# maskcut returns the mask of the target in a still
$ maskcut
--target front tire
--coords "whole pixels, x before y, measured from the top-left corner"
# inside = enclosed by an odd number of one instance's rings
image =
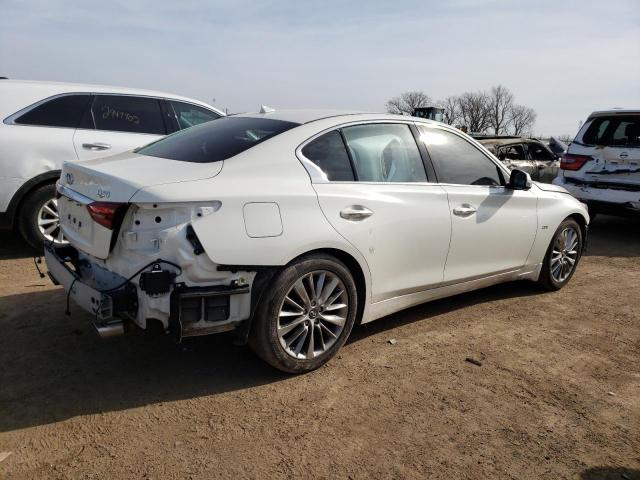
[[[544,288],[550,291],[559,290],[567,284],[575,272],[581,256],[583,245],[583,241],[582,230],[575,220],[568,218],[563,221],[555,232],[550,245],[547,251],[538,283]]]
[[[345,343],[355,322],[358,301],[356,288],[352,275],[344,264],[332,256],[314,254],[303,258],[288,266],[278,273],[259,304],[249,340],[249,344],[257,355],[272,366],[287,373],[303,373],[311,371],[328,362]]]
[[[19,212],[18,228],[22,236],[31,246],[37,250],[42,250],[44,242],[52,242],[56,244],[62,244],[66,243],[61,231],[58,214],[57,205],[57,201],[55,198],[55,184],[48,184],[37,188],[26,197]]]

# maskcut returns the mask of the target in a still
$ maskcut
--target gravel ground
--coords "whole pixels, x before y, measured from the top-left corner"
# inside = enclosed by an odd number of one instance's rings
[[[233,346],[225,336],[192,339],[177,347],[163,338],[139,334],[101,341],[92,330],[89,317],[72,306],[73,316],[65,316],[63,291],[37,276],[30,253],[16,235],[0,235],[0,453],[0,479],[65,478],[89,479],[326,478],[362,479],[387,478],[640,479],[640,222],[599,216],[593,223],[589,248],[570,284],[560,292],[545,293],[526,282],[507,284],[427,304],[357,328],[339,356],[322,369],[303,376],[285,376],[262,363],[248,349]],[[468,356],[481,360],[481,367],[465,361]]]

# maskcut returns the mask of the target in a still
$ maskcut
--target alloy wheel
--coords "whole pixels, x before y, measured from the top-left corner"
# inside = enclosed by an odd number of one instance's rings
[[[562,283],[570,276],[575,267],[578,257],[579,236],[577,231],[571,227],[567,227],[557,236],[553,247],[550,265],[551,275],[556,282]]]
[[[38,229],[45,239],[56,244],[62,244],[67,243],[60,226],[57,199],[53,198],[44,203],[38,212],[37,217]]]
[[[342,280],[335,274],[327,270],[318,270],[305,274],[297,279],[289,289],[280,306],[277,324],[277,333],[280,344],[287,354],[297,359],[312,359],[322,354],[332,347],[338,339],[343,331],[349,314],[349,298],[347,290]]]

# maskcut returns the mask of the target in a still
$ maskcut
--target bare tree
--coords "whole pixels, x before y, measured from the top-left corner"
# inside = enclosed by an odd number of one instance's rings
[[[458,97],[459,110],[461,121],[470,133],[484,133],[490,127],[490,100],[486,92],[466,92]]]
[[[532,108],[521,105],[513,105],[510,110],[509,117],[513,134],[519,136],[529,133],[532,131],[537,116],[536,112]]]
[[[415,108],[422,107],[426,107],[432,105],[432,100],[426,93],[419,91],[412,91],[403,93],[400,95],[392,98],[386,102],[386,106],[387,112],[394,114],[407,115],[412,115]]]
[[[489,94],[489,109],[490,107],[489,124],[494,131],[495,136],[506,133],[511,120],[510,115],[513,105],[513,101],[514,97],[510,90],[502,85],[493,86]]]
[[[445,124],[451,125],[455,125],[460,119],[460,109],[458,99],[458,97],[452,96],[448,96],[445,100],[438,102],[444,109],[444,115],[443,120]]]

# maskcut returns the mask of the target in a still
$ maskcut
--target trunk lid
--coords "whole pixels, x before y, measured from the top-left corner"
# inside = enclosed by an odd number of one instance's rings
[[[84,196],[97,201],[120,202],[128,202],[139,189],[160,184],[193,181],[216,176],[222,168],[223,162],[203,163],[190,163],[142,155],[132,152],[127,152],[113,156],[80,162],[68,162],[63,165],[60,182],[64,186]]]
[[[61,194],[58,204],[61,226],[65,236],[73,246],[84,252],[101,259],[107,258],[119,229],[120,222],[127,209],[127,204],[136,192],[142,188],[162,184],[185,182],[213,177],[221,171],[223,162],[205,163],[189,163],[141,155],[131,152],[100,159],[64,164],[60,178],[58,190]],[[106,227],[92,218],[89,205],[108,210],[123,204],[116,213],[117,219],[112,229]]]

